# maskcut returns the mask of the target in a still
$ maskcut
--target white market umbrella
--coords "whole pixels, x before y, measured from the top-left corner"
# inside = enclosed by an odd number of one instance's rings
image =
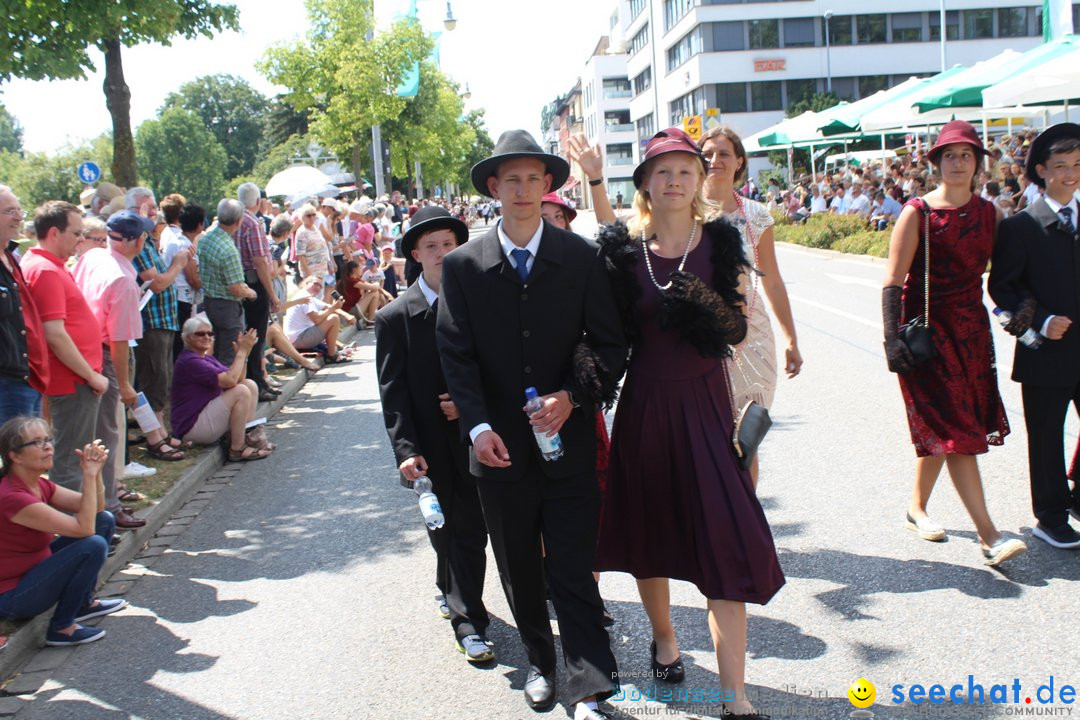
[[[268,196],[282,196],[317,195],[324,192],[333,185],[330,177],[318,169],[307,165],[294,165],[274,175],[267,183],[265,191]]]
[[[1049,60],[1041,65],[985,88],[982,93],[984,107],[990,108],[1010,105],[1032,104],[1059,105],[1068,100],[1080,97],[1080,48],[1075,51]]]

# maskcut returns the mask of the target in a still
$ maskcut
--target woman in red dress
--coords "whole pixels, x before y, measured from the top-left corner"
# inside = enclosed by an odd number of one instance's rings
[[[989,445],[1001,445],[1010,430],[998,389],[989,318],[983,303],[982,277],[992,252],[1000,210],[972,192],[973,179],[985,150],[972,124],[956,120],[945,125],[928,157],[942,175],[940,187],[906,204],[893,230],[882,298],[886,356],[890,371],[897,372],[916,455],[916,474],[906,525],[925,540],[944,541],[946,531],[927,517],[926,506],[941,469],[946,464],[954,484],[977,529],[987,564],[996,565],[1027,550],[1021,540],[1003,538],[988,515],[976,455],[987,452]],[[937,356],[916,366],[898,331],[900,325],[923,313],[926,259],[924,233],[929,222],[929,321]]]

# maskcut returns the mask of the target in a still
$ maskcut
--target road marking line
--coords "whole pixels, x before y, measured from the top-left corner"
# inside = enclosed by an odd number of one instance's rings
[[[827,277],[841,284],[850,285],[857,285],[874,289],[880,289],[881,285],[880,281],[875,281],[853,276],[844,275],[829,273],[824,273]]]
[[[849,312],[821,303],[795,295],[789,295],[790,299],[836,315],[873,329],[880,330],[881,325],[880,321],[869,321],[864,318]]]

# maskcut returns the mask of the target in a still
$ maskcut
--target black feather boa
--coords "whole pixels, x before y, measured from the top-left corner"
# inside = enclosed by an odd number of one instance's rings
[[[673,286],[663,293],[658,316],[662,328],[674,330],[705,357],[731,356],[731,346],[742,341],[746,333],[746,319],[738,307],[746,300],[739,290],[739,279],[742,272],[753,271],[745,256],[739,231],[725,219],[717,218],[704,224],[702,241],[711,243],[710,261],[713,269],[713,283],[711,287],[695,276],[686,272],[672,274]],[[640,261],[642,248],[640,241],[631,237],[625,224],[617,222],[601,227],[597,240],[611,280],[627,337],[631,347],[638,338],[636,308],[643,291],[636,275],[636,265]]]

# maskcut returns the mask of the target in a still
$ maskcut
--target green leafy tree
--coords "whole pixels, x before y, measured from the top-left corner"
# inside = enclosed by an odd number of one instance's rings
[[[269,149],[283,144],[293,136],[306,136],[309,131],[309,112],[305,110],[298,110],[286,101],[282,95],[278,95],[270,101],[269,108],[267,112],[263,136],[263,154]]]
[[[175,192],[206,207],[214,206],[221,197],[228,160],[225,150],[196,114],[179,108],[165,110],[159,119],[146,121],[139,126],[136,136],[136,144],[142,177],[159,198]]]
[[[84,185],[75,173],[78,165],[85,161],[93,161],[103,168],[103,180],[110,180],[107,164],[112,152],[111,136],[106,133],[91,141],[75,146],[65,146],[52,155],[41,153],[26,153],[22,155],[0,149],[0,182],[11,186],[25,208],[30,210],[48,200],[58,199],[76,203]]]
[[[820,112],[841,103],[841,99],[833,93],[819,93],[807,94],[790,104],[785,113],[786,118],[796,117],[808,111]],[[801,173],[809,173],[810,163],[809,149],[797,148],[793,152],[792,160],[796,177]],[[767,153],[768,161],[775,167],[787,167],[787,150],[774,150]]]
[[[372,19],[372,0],[345,2],[338,0],[306,0],[310,29],[305,41],[277,45],[268,50],[258,67],[273,83],[289,88],[283,99],[296,109],[311,112],[311,134],[339,157],[353,159],[353,172],[359,177],[362,173],[360,149],[369,145],[372,126],[397,118],[409,102],[395,93],[408,69],[431,53],[432,41],[415,20],[407,19],[396,22],[388,32],[374,34]]]
[[[135,148],[130,119],[130,91],[124,78],[121,48],[149,42],[169,45],[174,35],[191,38],[201,35],[209,37],[225,29],[237,29],[239,14],[236,6],[204,0],[111,0],[104,2],[61,0],[20,0],[4,3],[4,52],[0,54],[0,82],[16,76],[31,80],[85,78],[87,71],[96,70],[89,49],[99,49],[105,56],[104,94],[113,125],[112,175],[117,183],[124,186],[135,185],[137,176]]]
[[[294,135],[270,149],[256,165],[252,172],[253,182],[264,188],[270,177],[293,164],[293,159],[298,156],[307,160],[306,148],[313,138],[299,135]]]
[[[8,112],[6,108],[0,105],[0,151],[5,151],[13,153],[21,153],[23,148],[23,131],[16,118]]]
[[[201,77],[181,85],[177,91],[169,94],[165,99],[162,109],[181,108],[196,114],[225,150],[228,157],[227,177],[235,177],[250,172],[255,163],[264,131],[264,125],[269,107],[269,100],[243,79],[228,75],[221,74]]]
[[[473,130],[476,140],[467,153],[458,176],[453,181],[462,188],[462,193],[466,195],[474,194],[475,190],[472,186],[470,171],[472,167],[492,154],[494,147],[494,142],[487,131],[484,118],[485,111],[481,109],[476,109],[471,111],[466,115],[464,120]]]

